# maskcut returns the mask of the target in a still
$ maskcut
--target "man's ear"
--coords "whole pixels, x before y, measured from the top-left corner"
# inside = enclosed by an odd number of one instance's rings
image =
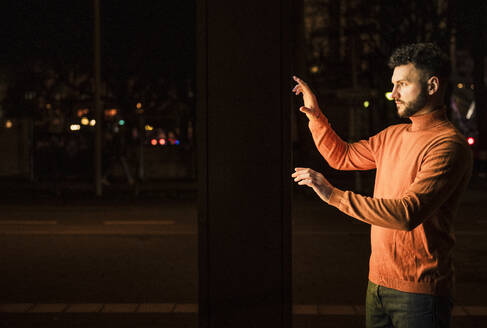
[[[428,85],[428,89],[427,90],[429,95],[432,95],[439,91],[439,78],[435,76],[433,76],[429,78],[427,84]]]

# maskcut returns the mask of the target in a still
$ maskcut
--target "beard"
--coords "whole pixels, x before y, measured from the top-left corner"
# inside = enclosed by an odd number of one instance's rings
[[[398,113],[399,117],[404,118],[408,118],[415,114],[423,108],[424,108],[428,100],[427,90],[427,86],[426,83],[422,85],[420,92],[417,97],[413,100],[411,101],[406,103],[402,102],[402,103],[405,107],[403,111],[401,112],[398,107]]]

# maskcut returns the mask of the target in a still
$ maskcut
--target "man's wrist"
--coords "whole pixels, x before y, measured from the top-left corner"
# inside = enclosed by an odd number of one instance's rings
[[[316,121],[321,119],[324,115],[320,109],[321,108],[315,108],[317,109],[313,109],[313,113],[311,118],[310,121]]]
[[[333,186],[329,185],[323,185],[320,191],[321,197],[324,201],[328,203],[331,197],[332,192],[333,190]]]
[[[331,197],[331,195],[333,191],[333,187],[331,186],[327,186],[326,191],[325,189],[324,197],[326,202],[329,203],[329,201]]]

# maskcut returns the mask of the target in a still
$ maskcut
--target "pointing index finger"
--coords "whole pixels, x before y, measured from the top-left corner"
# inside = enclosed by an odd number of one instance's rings
[[[297,76],[293,76],[293,78],[297,83],[298,81],[298,84],[302,85],[306,85],[306,83],[298,77]]]

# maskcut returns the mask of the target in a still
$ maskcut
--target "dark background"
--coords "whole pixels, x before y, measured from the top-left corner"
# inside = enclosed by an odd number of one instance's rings
[[[195,180],[193,138],[194,114],[195,36],[195,10],[193,1],[164,2],[158,1],[131,2],[101,1],[101,24],[102,100],[104,109],[102,166],[104,187],[109,188],[127,187],[138,195],[142,186],[151,189],[149,182],[164,179]],[[69,181],[85,191],[93,179],[94,126],[82,125],[79,131],[70,131],[71,124],[80,124],[81,118],[94,119],[93,37],[94,23],[92,1],[65,2],[61,1],[37,2],[20,1],[16,2],[2,2],[2,18],[1,38],[3,45],[0,60],[2,87],[1,115],[3,129],[14,120],[12,130],[4,131],[4,139],[14,138],[15,144],[9,143],[2,148],[6,155],[1,159],[4,163],[1,177],[30,182],[30,187],[43,187],[56,195],[64,194],[77,187],[65,188],[62,183]],[[166,147],[159,145],[162,138]]]
[[[70,303],[162,303],[194,305],[198,303],[197,182],[196,98],[196,34],[195,1],[101,1],[103,136],[103,197],[94,197],[94,128],[80,124],[82,117],[93,120],[93,2],[85,1],[1,1],[0,9],[0,224],[2,303],[27,304]],[[297,36],[295,43],[289,45],[294,54],[295,74],[308,81],[315,91],[326,114],[341,137],[349,141],[365,138],[398,121],[394,104],[384,97],[392,88],[387,60],[394,48],[410,42],[435,41],[454,61],[447,102],[449,116],[466,137],[474,137],[475,170],[456,223],[458,234],[456,255],[459,303],[465,314],[472,314],[467,307],[485,307],[486,280],[485,213],[487,167],[486,108],[486,2],[450,0],[421,1],[297,0],[300,20],[290,22]],[[321,203],[310,189],[296,188],[293,209],[293,300],[296,305],[362,305],[367,276],[369,247],[368,227]],[[372,192],[374,172],[338,172],[331,169],[316,151],[309,134],[305,117],[296,111],[292,120],[293,164],[318,169],[337,187],[368,194]],[[217,131],[223,139],[233,137]],[[72,125],[79,125],[80,130],[71,130]],[[294,87],[290,77],[289,92]]]
[[[454,62],[447,102],[450,118],[465,135],[476,140],[473,146],[476,156],[476,175],[485,171],[485,137],[482,127],[486,126],[485,73],[485,5],[470,1],[440,0],[424,3],[420,1],[363,1],[308,0],[298,2],[302,20],[292,24],[299,38],[293,48],[296,74],[310,82],[339,134],[345,139],[356,140],[374,134],[390,124],[400,122],[395,113],[394,105],[383,96],[390,88],[390,70],[385,63],[395,47],[412,42],[431,41],[438,43],[451,57]],[[196,181],[195,154],[197,143],[193,138],[195,127],[195,79],[196,45],[195,6],[193,1],[167,2],[163,1],[121,2],[109,0],[101,2],[102,101],[105,110],[116,109],[116,115],[105,113],[103,144],[103,175],[105,188],[127,188],[137,195],[175,180]],[[30,188],[42,186],[56,194],[69,193],[69,188],[63,187],[63,181],[77,182],[81,189],[90,189],[93,176],[94,128],[81,125],[80,131],[70,131],[71,124],[80,124],[81,117],[94,118],[93,43],[93,3],[89,1],[6,1],[1,3],[0,102],[0,130],[9,143],[0,147],[5,154],[0,161],[0,180],[29,182]],[[294,115],[293,122],[294,159],[297,164],[306,162],[320,170],[329,170],[315,153],[302,115]],[[473,101],[476,105],[474,111],[466,118]],[[7,131],[6,126],[12,123],[12,130]],[[165,147],[157,143],[164,138]]]
[[[103,64],[116,66],[116,71],[138,72],[148,74],[148,67],[153,68],[155,74],[170,73],[173,77],[182,75],[186,77],[194,75],[195,48],[195,38],[194,5],[193,1],[164,2],[147,0],[141,3],[132,1],[122,3],[118,1],[109,0],[101,2],[103,52]],[[61,64],[80,64],[91,70],[93,53],[93,3],[89,1],[76,1],[68,2],[55,0],[46,2],[34,1],[2,1],[2,64],[12,67],[22,66],[36,59]]]

